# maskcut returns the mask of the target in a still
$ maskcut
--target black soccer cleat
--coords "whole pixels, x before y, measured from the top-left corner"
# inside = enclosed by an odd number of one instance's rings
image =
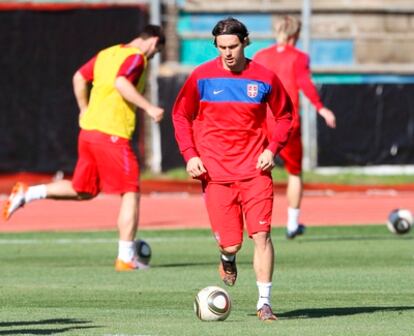
[[[228,286],[232,286],[235,284],[237,277],[237,271],[236,260],[235,258],[233,262],[222,260],[224,259],[220,258],[219,271],[220,276],[224,283]]]

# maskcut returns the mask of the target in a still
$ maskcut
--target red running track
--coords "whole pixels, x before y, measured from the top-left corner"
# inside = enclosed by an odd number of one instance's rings
[[[374,190],[351,192],[306,191],[303,199],[301,221],[309,226],[377,224],[385,223],[388,213],[395,208],[407,208],[414,212],[414,191]],[[0,221],[0,232],[44,231],[99,230],[116,229],[116,222],[120,198],[116,196],[102,195],[93,200],[81,202],[45,200],[32,202],[16,213],[8,222]],[[208,217],[200,194],[186,193],[151,193],[142,195],[140,229],[209,227]],[[284,226],[286,219],[286,208],[287,204],[285,196],[281,194],[276,194],[274,207],[273,226]],[[1,203],[6,199],[5,194]]]

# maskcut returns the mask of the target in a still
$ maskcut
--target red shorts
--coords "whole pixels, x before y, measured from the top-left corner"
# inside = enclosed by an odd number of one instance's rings
[[[139,192],[139,168],[136,156],[133,151],[129,140],[115,136],[108,135],[97,131],[90,131],[82,130],[79,135],[78,144],[78,155],[79,155],[72,182],[74,189],[79,193],[87,193],[95,196],[101,191],[114,194],[122,194],[126,192]]]
[[[302,171],[302,157],[303,151],[302,147],[301,132],[300,127],[294,128],[292,132],[286,145],[279,154],[283,161],[286,169],[290,174],[299,175]]]
[[[285,169],[291,174],[298,175],[302,172],[302,157],[303,153],[301,136],[301,132],[300,119],[295,119],[293,123],[293,128],[288,141],[286,145],[279,154],[280,158],[283,160]],[[267,121],[266,125],[268,129],[268,137],[270,140],[271,136],[270,130],[272,130],[276,124],[274,119],[272,115],[268,109],[267,114]]]
[[[244,220],[246,223],[246,227],[249,237],[258,232],[270,232],[273,202],[273,185],[271,177],[266,175],[262,175],[252,179],[223,184],[219,183],[208,182],[205,188],[205,201],[210,220],[212,230],[216,239],[221,247],[226,247],[241,244],[243,240],[243,236]]]

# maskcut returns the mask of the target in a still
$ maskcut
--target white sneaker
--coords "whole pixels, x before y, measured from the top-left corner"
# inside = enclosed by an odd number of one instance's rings
[[[25,202],[25,194],[28,188],[28,187],[25,183],[19,182],[14,185],[14,186],[7,201],[5,203],[3,210],[3,219],[8,220],[15,211],[24,206]]]

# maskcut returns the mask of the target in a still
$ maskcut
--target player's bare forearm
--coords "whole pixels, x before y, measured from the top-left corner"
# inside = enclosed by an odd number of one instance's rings
[[[158,107],[151,104],[143,95],[139,93],[131,82],[125,77],[122,76],[117,78],[115,81],[115,86],[117,90],[124,99],[133,104],[139,108],[144,110],[154,121],[158,122],[163,119],[164,109]]]
[[[73,89],[76,101],[80,111],[80,113],[83,113],[86,109],[88,105],[88,83],[87,81],[78,70],[74,75],[72,81],[73,85]]]

